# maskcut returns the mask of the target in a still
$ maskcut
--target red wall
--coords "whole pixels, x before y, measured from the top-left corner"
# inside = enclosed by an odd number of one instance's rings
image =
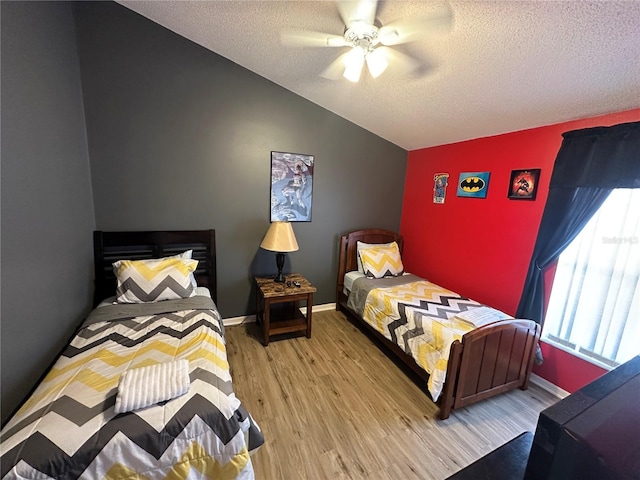
[[[640,109],[574,121],[517,132],[417,150],[409,152],[400,231],[405,239],[403,261],[407,270],[469,297],[514,315],[519,302],[547,196],[550,178],[555,158],[561,144],[563,132],[596,126],[605,126],[640,120]],[[546,344],[542,347],[546,362],[533,370],[540,376],[569,392],[575,391],[599,376],[606,371]],[[507,194],[511,170],[541,168],[538,192],[535,200],[509,200]],[[456,197],[459,173],[463,172],[491,172],[486,199]],[[450,173],[445,204],[433,204],[433,176],[438,173]]]

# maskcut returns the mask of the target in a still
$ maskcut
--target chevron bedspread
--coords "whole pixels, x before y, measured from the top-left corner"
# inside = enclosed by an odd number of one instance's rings
[[[477,302],[413,275],[405,275],[401,277],[385,279],[372,279],[362,278],[355,280],[349,296],[348,306],[373,327],[408,354],[429,374],[428,389],[433,400],[437,401],[441,393],[445,380],[450,347],[455,340],[461,340],[462,336],[475,327],[466,322],[456,319],[455,314],[483,306]]]
[[[254,478],[250,454],[264,442],[257,425],[234,394],[226,354],[221,318],[211,299],[199,296],[183,300],[170,300],[154,304],[129,305],[125,311],[118,305],[98,308],[90,316],[33,394],[1,431],[1,466],[3,479],[39,478],[74,479],[176,479],[180,478],[245,479]],[[190,386],[186,394],[134,412],[116,414],[114,410],[119,378],[128,369],[171,362],[177,359],[188,359]]]

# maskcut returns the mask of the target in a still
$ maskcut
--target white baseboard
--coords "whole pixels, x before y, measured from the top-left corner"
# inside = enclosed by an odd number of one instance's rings
[[[552,383],[541,377],[537,375],[532,373],[530,376],[530,382],[536,385],[552,394],[561,399],[566,397],[570,395],[570,393]]]
[[[257,320],[255,315],[249,315],[247,316],[232,317],[223,319],[223,324],[225,327],[241,325],[247,323],[253,323]]]
[[[313,304],[312,312],[326,311],[329,310],[335,310],[335,303],[328,303],[330,304],[314,305]],[[306,315],[306,307],[301,307],[300,310],[302,313]]]
[[[223,319],[223,323],[225,327],[230,326],[236,326],[241,325],[247,323],[251,323],[256,321],[256,315],[250,315],[246,316],[231,317]],[[330,304],[313,305],[312,312],[316,312],[330,310],[335,310],[335,303],[328,303]],[[306,315],[307,307],[303,307],[299,309],[302,313]]]

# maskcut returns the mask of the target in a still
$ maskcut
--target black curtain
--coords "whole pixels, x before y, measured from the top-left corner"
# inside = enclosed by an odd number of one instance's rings
[[[550,189],[533,254],[525,282],[523,293],[515,317],[532,319],[541,324],[544,317],[544,272],[560,255],[582,229],[608,196],[612,189],[606,188],[597,188],[580,187],[576,188],[564,188]]]
[[[548,195],[531,261],[516,316],[518,318],[528,318],[542,324],[544,319],[544,270],[554,262],[565,248],[578,234],[614,188],[640,188],[640,121],[607,127],[597,127],[563,133],[563,141],[555,162]],[[541,361],[539,351],[536,360]]]

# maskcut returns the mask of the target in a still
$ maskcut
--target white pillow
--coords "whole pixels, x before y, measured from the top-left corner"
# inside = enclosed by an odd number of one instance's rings
[[[467,323],[477,328],[496,321],[512,318],[514,318],[503,312],[493,308],[485,306],[481,306],[477,308],[471,308],[465,311],[457,313],[454,318]]]
[[[163,257],[166,258],[178,258],[191,260],[192,256],[193,250],[188,250],[184,252],[183,253],[167,257]],[[194,288],[197,288],[197,282],[193,273],[191,273],[190,276],[190,280]]]

